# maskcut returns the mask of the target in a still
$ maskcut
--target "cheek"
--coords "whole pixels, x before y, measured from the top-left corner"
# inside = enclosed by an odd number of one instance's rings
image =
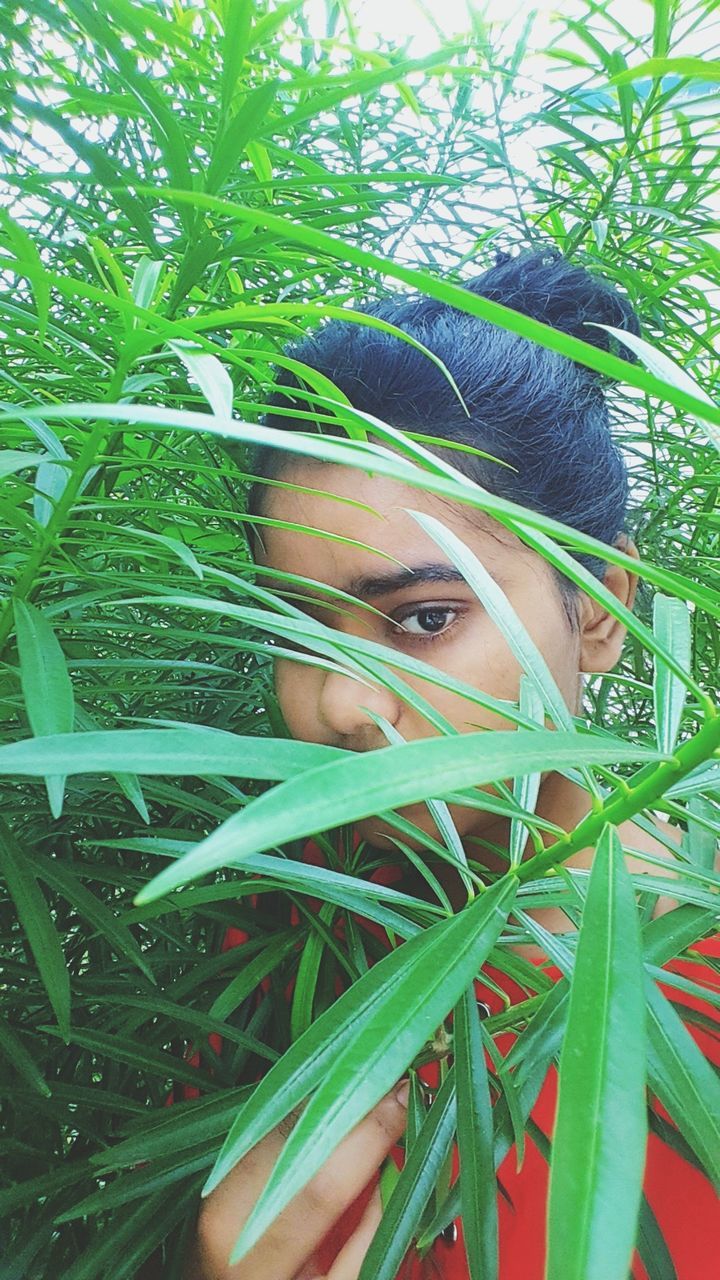
[[[534,637],[537,645],[558,688],[571,712],[575,713],[578,708],[581,687],[579,675],[580,649],[578,636],[564,616],[555,618],[553,624],[545,627],[539,637]]]
[[[458,647],[447,669],[491,696],[517,703],[523,669],[497,626],[487,616]],[[569,708],[575,711],[579,687],[579,641],[561,607],[547,609],[541,614],[524,599],[511,601],[535,646],[540,652]],[[478,708],[472,718],[486,727],[509,728],[510,724],[491,712],[484,712]]]

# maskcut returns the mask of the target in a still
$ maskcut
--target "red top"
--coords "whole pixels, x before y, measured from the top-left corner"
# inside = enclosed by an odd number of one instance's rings
[[[715,1266],[720,1228],[717,1198],[710,1181],[653,1133],[649,1134],[644,1191],[668,1247],[678,1280],[708,1280]],[[516,1169],[516,1151],[513,1146],[497,1172],[504,1194],[498,1194],[500,1280],[544,1280],[545,1268],[548,1165],[528,1133],[522,1169]],[[469,1280],[462,1242],[462,1222],[458,1217],[454,1244],[439,1238],[423,1261],[411,1252],[397,1280]],[[665,991],[675,1004],[699,1010],[715,1023],[715,1034],[687,1023],[689,1030],[709,1060],[720,1067],[720,1018],[714,1006],[668,986]],[[376,1178],[336,1225],[317,1253],[322,1270],[328,1270],[343,1244],[355,1228],[375,1184]],[[557,1071],[551,1067],[531,1115],[541,1131],[548,1137],[552,1135],[557,1093]],[[720,992],[720,980],[713,968],[677,959],[666,968]],[[527,998],[527,993],[501,971],[485,965],[482,973],[515,1004]],[[475,984],[477,997],[495,1014],[505,1007],[497,990],[479,980]],[[720,959],[720,934],[695,946],[692,951]],[[399,867],[383,867],[371,876],[377,882],[392,883],[402,875]],[[246,932],[232,928],[226,931],[223,951],[248,941]],[[430,1063],[418,1073],[431,1088],[438,1083],[437,1063]],[[637,1253],[633,1255],[632,1280],[649,1280]],[[497,1047],[504,1056],[516,1038],[510,1032],[496,1037]],[[321,865],[322,858],[316,845],[309,843],[303,859]],[[363,918],[357,922],[383,939],[385,935],[380,926]],[[560,971],[549,965],[541,966],[552,981],[560,979]],[[392,1151],[397,1163],[402,1164],[402,1149]],[[455,1148],[453,1178],[457,1175],[457,1152]],[[299,922],[293,906],[292,923]],[[185,1089],[185,1097],[197,1091]]]

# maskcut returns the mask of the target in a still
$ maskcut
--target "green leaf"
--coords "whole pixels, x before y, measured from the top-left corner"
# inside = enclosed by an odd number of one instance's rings
[[[214,1153],[208,1141],[201,1141],[195,1148],[173,1153],[162,1160],[157,1159],[150,1164],[144,1160],[139,1168],[125,1172],[78,1201],[56,1218],[58,1224],[72,1221],[80,1218],[91,1219],[100,1214],[106,1214],[120,1207],[146,1197],[158,1190],[177,1186],[178,1182],[186,1182],[191,1175],[204,1170],[212,1163]]]
[[[645,78],[657,79],[666,75],[674,75],[686,78],[694,78],[709,82],[720,81],[720,62],[696,57],[654,57],[634,67],[623,70],[613,76],[609,83],[614,85],[625,84],[638,79]]]
[[[145,255],[138,260],[131,283],[131,295],[134,302],[141,308],[146,309],[151,308],[159,278],[163,269],[163,263],[152,259]]]
[[[204,574],[203,568],[192,549],[179,538],[125,524],[122,530],[123,536],[128,534],[154,542],[166,548],[175,555],[202,581]]]
[[[42,776],[62,765],[66,774],[131,772],[145,775],[215,775],[273,780],[292,776],[299,771],[312,768],[325,761],[345,754],[341,749],[286,739],[268,739],[237,735],[209,726],[190,726],[174,729],[124,729],[92,731],[80,734],[51,734],[41,739],[28,739],[0,746],[0,775]]]
[[[230,375],[218,359],[195,344],[182,340],[171,340],[167,346],[177,355],[198,385],[203,395],[209,403],[214,415],[224,418],[232,418],[233,398],[233,387]]]
[[[591,220],[591,226],[599,252],[602,252],[607,236],[609,225],[607,218],[597,218]]]
[[[372,453],[372,471],[491,513],[530,544],[526,531],[540,543],[540,534],[531,534],[536,529],[560,538],[564,544],[623,566],[643,577],[698,604],[713,616],[720,616],[717,593],[695,582],[689,575],[674,573],[649,562],[634,560],[623,552],[579,530],[469,484],[460,476],[453,480],[438,470],[430,475],[385,450],[367,445],[359,451],[355,441],[288,432],[212,415],[154,406],[131,406],[90,402],[63,405],[60,409],[43,406],[43,417],[48,419],[126,421],[137,431],[138,422],[153,430],[184,429],[194,433],[205,432],[248,444],[261,444],[325,462],[335,462],[368,471],[368,454]],[[632,385],[640,384],[643,389],[662,395],[680,407],[705,412],[696,396],[690,396],[589,345],[563,335],[570,342],[605,358],[599,366],[602,372],[617,373],[616,365],[634,372],[625,379]],[[36,415],[33,409],[24,409],[21,416],[17,410],[0,412],[0,422],[20,418],[29,422]],[[592,599],[603,584],[587,571]],[[720,425],[720,407],[710,419]],[[589,357],[584,362],[594,368],[597,362]],[[568,556],[569,564],[584,568]],[[644,629],[638,621],[635,634]],[[623,608],[615,602],[618,615]],[[630,620],[633,616],[629,610],[624,610]]]
[[[30,282],[37,309],[38,323],[38,340],[44,344],[47,328],[50,303],[50,287],[47,273],[43,264],[41,256],[34,241],[19,221],[14,220],[3,207],[0,211],[0,224],[16,257],[18,271],[26,275]]]
[[[448,805],[443,801],[428,799],[426,802],[428,810],[443,840],[451,859],[457,866],[459,875],[467,891],[469,899],[474,896],[472,881],[467,872],[467,855],[452,818]],[[388,742],[397,744],[406,741],[396,728],[384,717],[366,707],[367,714],[382,728]],[[448,725],[450,732],[454,732],[453,726]]]
[[[25,1079],[32,1089],[44,1097],[51,1097],[52,1091],[27,1048],[25,1042],[8,1023],[5,1019],[0,1018],[0,1051],[18,1074]]]
[[[679,1280],[667,1244],[648,1200],[643,1193],[638,1224],[637,1249],[649,1280]]]
[[[100,898],[88,890],[80,881],[77,870],[72,863],[55,858],[37,856],[32,860],[36,875],[67,900],[78,914],[87,920],[104,940],[108,942],[116,954],[123,956],[139,969],[151,982],[155,983],[155,977],[148,961],[130,932]]]
[[[211,1097],[174,1103],[172,1110],[163,1109],[140,1118],[136,1132],[91,1156],[91,1163],[98,1175],[124,1168],[131,1168],[145,1160],[157,1160],[194,1146],[204,1138],[208,1140],[221,1140],[253,1086],[246,1085]]]
[[[57,133],[91,172],[96,182],[105,190],[112,191],[113,199],[141,240],[152,251],[156,249],[152,223],[145,202],[137,197],[135,193],[139,179],[137,172],[108,155],[103,146],[88,139],[81,131],[74,129],[57,109],[39,103],[29,98],[23,98],[21,102],[23,112]]]
[[[408,955],[412,941],[398,949],[405,959],[383,997],[353,1029],[345,1044],[339,1048],[288,1138],[230,1257],[236,1262],[256,1243],[280,1211],[322,1166],[345,1135],[378,1103],[406,1069],[476,974],[504,926],[516,892],[515,877],[503,878],[457,916],[426,931],[416,951]],[[367,976],[375,975],[385,961],[381,961]]]
[[[451,1148],[456,1126],[456,1103],[454,1069],[450,1068],[424,1121],[384,1210],[382,1219],[363,1260],[357,1280],[395,1280],[412,1240],[424,1209],[430,1198]]]
[[[253,1147],[317,1087],[344,1046],[394,988],[398,978],[416,958],[422,956],[432,930],[417,933],[401,946],[397,947],[364,973],[331,1007],[318,1017],[261,1080],[246,1105],[236,1117],[203,1192],[208,1195],[244,1156]]]
[[[227,113],[236,89],[238,80],[249,46],[254,12],[256,8],[255,0],[229,0],[225,7],[223,34],[221,47],[222,63],[221,96],[223,114]]]
[[[606,826],[595,853],[575,961],[567,1028],[560,1061],[558,1106],[551,1165],[549,1204],[548,1273],[555,1280],[626,1280],[635,1239],[646,1147],[645,1082],[645,1022],[640,931],[633,891],[617,831]]]
[[[292,929],[277,939],[273,939],[250,961],[243,965],[241,971],[216,998],[209,1009],[209,1015],[214,1018],[223,1020],[229,1017],[254,990],[263,979],[279,965],[297,947],[302,935],[297,929]]]
[[[124,1063],[145,1075],[158,1078],[163,1085],[173,1081],[185,1083],[198,1088],[217,1091],[220,1087],[204,1070],[190,1065],[169,1053],[149,1047],[140,1040],[127,1035],[73,1027],[67,1038],[68,1042],[86,1050],[98,1057],[107,1059],[110,1064]],[[51,1025],[38,1028],[51,1036],[59,1036],[59,1031]]]
[[[707,872],[712,873],[716,865],[718,850],[718,816],[717,811],[710,801],[700,796],[695,796],[690,799],[686,810],[687,828],[682,841],[683,850],[694,864]]]
[[[0,454],[0,479],[13,474],[28,467],[35,467],[47,461],[46,455],[39,454],[18,450],[2,450]]]
[[[661,646],[651,630],[614,596],[612,592],[592,574],[590,570],[540,531],[533,531],[521,526],[519,522],[512,521],[510,526],[526,544],[535,548],[545,559],[558,568],[592,597],[606,607],[609,613],[621,621],[630,635],[634,636],[652,653],[667,665],[669,669],[702,699],[705,695],[692,676],[676,662],[672,654]],[[667,583],[671,590],[675,584]]]
[[[144,823],[149,824],[150,818],[139,780],[135,774],[127,772],[118,772],[113,775],[119,788],[137,811]],[[98,732],[97,723],[83,706],[77,706],[75,716],[76,730],[86,732]]]
[[[408,917],[399,914],[400,909],[411,910],[422,917],[435,917],[441,912],[431,904],[387,886],[299,861],[262,854],[252,854],[242,857],[241,869],[254,876],[259,873],[265,879],[246,883],[236,882],[233,891],[239,895],[256,887],[258,891],[266,891],[268,887],[279,887],[319,897],[377,922],[391,933],[407,938],[418,932],[420,926]],[[177,857],[190,846],[187,841],[178,842],[149,839],[103,842],[110,847],[114,843],[126,848]],[[182,909],[188,895],[188,904],[194,903],[193,890],[187,890],[174,899],[174,907]],[[142,909],[138,916],[143,920]]]
[[[326,950],[326,942],[320,930],[311,927],[298,966],[291,1007],[290,1027],[292,1040],[295,1040],[311,1026],[315,996],[321,963]],[[320,909],[319,918],[325,925],[330,925],[334,919],[337,911],[335,904],[325,902]]]
[[[97,1280],[101,1276],[111,1274],[115,1280],[135,1280],[139,1265],[154,1252],[157,1244],[192,1213],[192,1205],[197,1195],[194,1182],[169,1196],[163,1188],[146,1197],[139,1206],[134,1206],[124,1214],[118,1213],[113,1223],[113,1229],[95,1232],[90,1242],[65,1270],[63,1280]]]
[[[652,56],[654,60],[663,58],[667,55],[671,28],[671,0],[653,0],[654,10],[653,41]]]
[[[505,593],[478,559],[453,532],[435,518],[424,513],[412,510],[408,512],[449,557],[462,572],[468,584],[478,597],[507,642],[512,652],[558,726],[569,731],[573,728],[572,716],[543,657],[510,603]]]
[[[617,92],[624,135],[629,142],[632,137],[633,133],[633,109],[635,102],[635,95],[634,91],[623,78],[623,73],[627,66],[626,60],[620,51],[616,50],[611,53],[609,64],[612,73],[611,84],[616,88]]]
[[[720,1187],[720,1083],[714,1070],[690,1034],[675,1010],[650,977],[646,977],[645,985],[648,1013],[648,1077],[650,1086],[706,1170],[716,1187]]]
[[[717,914],[694,905],[684,905],[653,919],[648,922],[643,931],[643,939],[645,950],[645,958],[648,962],[661,966],[678,956],[700,939],[713,932],[716,924]]]
[[[272,213],[265,209],[247,207],[235,202],[197,192],[148,186],[137,188],[144,193],[183,206],[187,204],[232,215],[239,221],[274,232],[289,240],[319,253],[337,254],[340,259],[403,281],[426,295],[447,302],[472,315],[477,315],[610,376],[694,411],[698,398],[704,398],[697,388],[688,393],[673,380],[652,376],[615,356],[500,303],[484,298],[428,272],[413,269],[310,226]],[[630,347],[635,336],[619,330],[620,340]],[[720,410],[716,409],[712,421],[720,424]]]
[[[543,702],[537,687],[524,675],[521,676],[519,706],[521,714],[543,726],[545,722]],[[513,795],[521,809],[527,812],[534,812],[537,801],[541,779],[541,771],[531,774],[526,774],[513,782]],[[510,863],[512,867],[518,866],[522,859],[529,832],[527,826],[518,817],[512,817],[511,822],[509,846]]]
[[[461,1198],[464,1242],[470,1280],[497,1280],[499,1266],[497,1203],[493,1146],[493,1119],[483,1041],[474,987],[469,987],[456,1007],[454,1017],[454,1054],[457,1079],[458,1139]]]
[[[30,856],[22,851],[6,823],[0,818],[0,870],[5,879],[22,928],[26,936],[63,1038],[68,1042],[70,1035],[70,981],[60,940],[49,907],[33,873]]]
[[[592,763],[610,763],[657,758],[641,748],[614,740],[583,738],[574,733],[538,729],[534,731],[466,733],[453,737],[418,740],[361,754],[350,752],[341,760],[301,774],[251,802],[244,811],[233,816],[176,863],[160,872],[138,895],[136,903],[146,903],[195,878],[232,862],[235,866],[247,854],[398,807],[426,800],[430,789],[436,795],[545,769],[564,769]]]
[[[669,754],[673,751],[679,730],[686,696],[686,686],[655,656],[653,691],[657,741],[659,750]],[[691,672],[692,664],[690,617],[686,604],[682,601],[658,593],[653,599],[653,628],[660,644],[671,653],[679,664]]]
[[[621,342],[633,350],[650,372],[670,384],[715,408],[714,402],[700,386],[678,365],[669,357],[644,339],[630,332],[607,325],[586,321],[611,333]],[[720,452],[720,429],[716,423],[703,416],[695,415],[696,421],[711,442]]]
[[[269,82],[260,86],[248,95],[246,100],[227,126],[214,151],[206,176],[206,190],[211,194],[216,193],[224,184],[230,174],[239,164],[246,146],[262,132],[267,116],[274,103],[277,93],[276,85]]]
[[[57,503],[62,496],[68,483],[70,472],[66,466],[49,460],[43,460],[38,467],[35,483],[35,492],[33,496],[33,514],[39,526],[45,528],[51,519]]]
[[[14,602],[21,684],[27,713],[31,728],[36,737],[59,733],[72,733],[74,721],[74,701],[73,690],[63,652],[51,626],[41,611],[29,603],[18,600]],[[61,773],[45,777],[53,816],[59,818],[62,808],[65,774]]]

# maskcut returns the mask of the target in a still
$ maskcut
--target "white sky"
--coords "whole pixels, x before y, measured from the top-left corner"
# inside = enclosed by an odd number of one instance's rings
[[[576,0],[485,0],[403,0],[358,0],[353,7],[359,34],[380,32],[388,38],[400,40],[413,34],[413,55],[419,56],[438,47],[435,26],[445,35],[459,34],[470,28],[470,12],[479,13],[488,21],[504,28],[508,35],[521,27],[528,15],[534,12],[537,16],[535,26],[535,44],[541,43],[545,32],[551,28],[551,16],[559,11],[565,17],[586,12],[586,6]],[[653,6],[650,0],[627,0],[618,7],[618,16],[631,31],[651,30]],[[324,17],[324,0],[308,0],[306,9],[312,24],[313,11]]]

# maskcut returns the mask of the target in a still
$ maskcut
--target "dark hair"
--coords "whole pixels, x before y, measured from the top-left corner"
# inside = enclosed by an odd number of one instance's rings
[[[471,445],[511,464],[507,467],[457,450],[450,455],[457,469],[497,495],[550,516],[610,544],[625,527],[627,484],[625,465],[611,437],[604,387],[607,381],[589,368],[449,305],[421,295],[392,294],[360,307],[364,313],[391,323],[427,346],[453,375],[468,410],[467,414],[441,370],[423,353],[393,335],[355,323],[333,320],[288,350],[288,354],[331,379],[355,408],[380,418],[396,428]],[[473,293],[501,303],[608,351],[615,345],[609,333],[584,322],[607,324],[637,334],[640,328],[631,305],[613,287],[549,249],[514,256],[499,255],[495,266],[464,285]],[[282,370],[270,406],[307,410],[314,402],[287,394],[301,385],[295,375]],[[288,454],[263,446],[255,454],[253,474],[273,479],[287,466]],[[273,428],[311,430],[309,419],[268,413],[264,422]],[[600,558],[576,555],[601,578],[606,566]],[[259,513],[261,486],[253,485],[249,510]]]

